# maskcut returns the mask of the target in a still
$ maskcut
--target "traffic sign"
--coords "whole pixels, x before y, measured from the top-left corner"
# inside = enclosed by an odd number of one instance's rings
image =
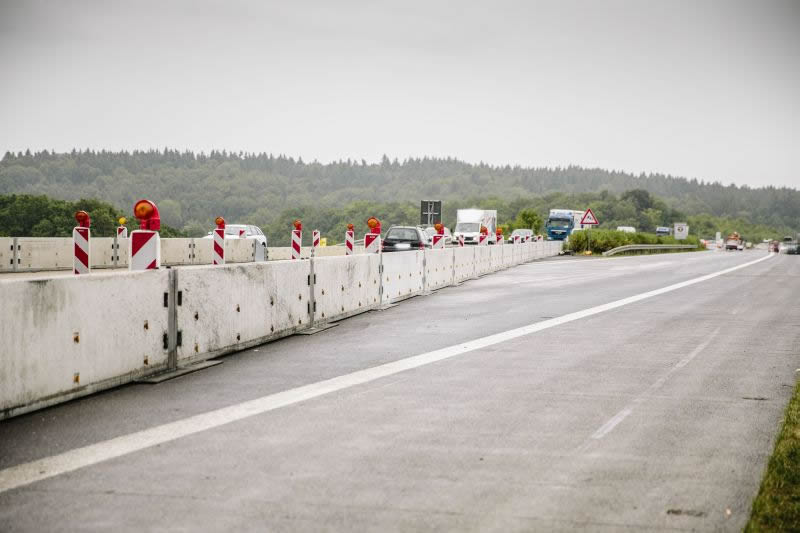
[[[420,223],[424,226],[432,226],[435,224],[442,222],[442,201],[427,201],[423,200],[421,203],[421,214]]]
[[[591,210],[592,209],[587,209],[580,222],[581,225],[598,225],[599,223],[597,219]]]
[[[686,223],[675,223],[674,228],[673,235],[676,240],[683,240],[687,239],[688,235],[689,228]]]

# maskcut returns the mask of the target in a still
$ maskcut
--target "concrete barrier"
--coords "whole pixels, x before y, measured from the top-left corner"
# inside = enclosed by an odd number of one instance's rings
[[[4,301],[14,304],[0,306],[0,337],[2,341],[2,356],[0,360],[0,419],[131,381],[135,377],[157,370],[165,365],[167,354],[163,341],[167,330],[167,311],[163,300],[167,287],[168,271],[130,272],[33,280],[14,280],[0,281],[0,290]]]
[[[242,263],[255,261],[255,246],[257,241],[254,239],[225,239],[225,257],[226,263]]]
[[[161,247],[161,264],[166,266],[189,265],[194,263],[194,249],[193,245],[196,239],[186,238],[170,238],[168,239],[160,239]]]
[[[43,279],[0,279],[0,292],[9,304],[0,308],[0,419],[115,386],[186,363],[212,358],[294,333],[317,323],[331,321],[469,279],[503,266],[510,257],[515,264],[522,260],[524,247],[504,245],[319,258],[309,261],[250,262],[220,266],[191,266],[142,272],[119,271]],[[561,242],[530,244],[531,253],[541,249],[543,255],[559,253]],[[231,239],[244,257],[254,241]],[[196,239],[193,260],[198,261],[197,253],[210,239]]]
[[[511,245],[492,245],[489,247],[490,253],[490,272],[494,272],[499,270],[503,268],[503,248]]]
[[[177,288],[180,293],[180,304],[177,311],[177,327],[181,341],[177,349],[178,360],[182,362],[206,359],[239,350],[290,334],[309,326],[309,286],[310,262],[280,262],[229,264],[213,267],[205,266],[187,267],[177,270]]]
[[[436,290],[453,284],[454,262],[454,247],[447,249],[432,249],[424,251],[425,273],[425,290]]]
[[[467,247],[462,247],[454,248],[454,283],[459,283],[472,278],[476,277],[476,268],[475,261],[477,246],[469,246]]]
[[[19,247],[18,256],[18,270],[42,270],[73,269],[73,243],[71,238],[40,238],[31,237],[17,239]]]
[[[480,276],[491,272],[491,246],[476,246],[475,255],[475,265],[476,275]]]
[[[385,303],[395,302],[422,293],[424,289],[423,278],[423,269],[424,251],[411,251],[409,252],[398,252],[382,254],[382,285],[383,289],[382,300]]]
[[[14,238],[8,237],[0,237],[0,272],[12,271],[14,268],[14,258],[16,257],[14,253]]]
[[[379,271],[380,257],[375,253],[349,256],[317,258],[314,262],[314,284],[315,322],[322,323],[350,316],[369,310],[380,304],[380,275]]]

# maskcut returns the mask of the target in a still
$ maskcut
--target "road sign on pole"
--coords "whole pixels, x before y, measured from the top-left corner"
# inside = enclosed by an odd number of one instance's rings
[[[423,200],[421,203],[421,215],[420,224],[427,227],[432,226],[442,221],[442,201],[427,201]]]
[[[587,230],[587,250],[591,253],[590,240],[590,232],[591,226],[599,224],[599,222],[595,216],[591,209],[587,209],[582,218],[580,222],[581,226],[586,225],[590,226]]]
[[[674,228],[673,235],[676,240],[683,240],[687,239],[688,235],[689,228],[686,223],[675,223]]]
[[[580,222],[581,225],[597,225],[600,223],[595,216],[591,209],[587,209],[582,218]]]

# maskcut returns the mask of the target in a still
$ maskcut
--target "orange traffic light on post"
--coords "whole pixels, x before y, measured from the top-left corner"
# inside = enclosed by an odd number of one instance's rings
[[[155,204],[149,200],[141,199],[134,206],[134,216],[140,221],[140,229],[156,231],[160,230],[160,216],[157,208]]]
[[[370,232],[374,234],[381,234],[381,223],[377,218],[373,216],[367,220],[367,225],[370,229]]]
[[[89,228],[91,223],[89,214],[85,211],[82,210],[75,213],[75,218],[77,222],[80,227]]]
[[[300,219],[297,219],[293,221],[293,225],[295,229],[299,231],[302,230],[302,223]]]
[[[440,236],[444,234],[444,227],[442,223],[436,223],[434,226],[434,228]]]
[[[347,226],[347,230],[350,231],[354,231],[354,225],[352,223],[348,223]]]
[[[215,225],[216,223],[218,229],[224,229],[225,227],[225,221],[223,217],[219,216],[215,218]]]

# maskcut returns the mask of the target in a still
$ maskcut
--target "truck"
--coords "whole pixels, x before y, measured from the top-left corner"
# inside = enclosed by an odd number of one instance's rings
[[[453,240],[456,241],[463,236],[464,244],[479,244],[479,235],[481,226],[485,226],[488,230],[488,244],[495,244],[496,240],[495,231],[497,227],[497,210],[469,209],[458,209],[456,215],[456,224],[453,234]]]
[[[743,240],[738,232],[733,232],[727,236],[725,243],[725,250],[743,250],[744,246]]]
[[[583,229],[583,225],[580,224],[585,212],[581,210],[561,209],[551,209],[545,225],[548,240],[566,240],[572,232]]]

